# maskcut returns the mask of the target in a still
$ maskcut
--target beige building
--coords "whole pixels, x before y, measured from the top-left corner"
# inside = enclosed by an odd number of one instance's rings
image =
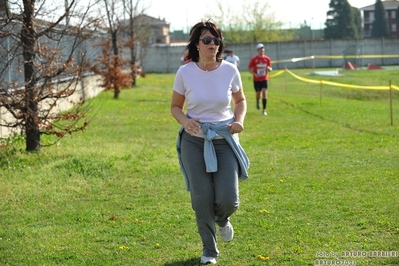
[[[148,44],[170,44],[170,35],[169,28],[170,24],[165,21],[165,19],[159,19],[146,15],[140,15],[134,18],[135,27],[143,28],[147,28],[150,29],[150,33],[148,39]]]

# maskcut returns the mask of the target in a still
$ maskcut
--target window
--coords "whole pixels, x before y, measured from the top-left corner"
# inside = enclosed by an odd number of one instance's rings
[[[391,14],[391,18],[395,19],[396,17],[396,11],[392,11]]]
[[[396,32],[397,30],[397,26],[394,22],[391,26],[391,32]]]
[[[369,15],[369,22],[373,22],[374,20],[374,12],[370,12]]]

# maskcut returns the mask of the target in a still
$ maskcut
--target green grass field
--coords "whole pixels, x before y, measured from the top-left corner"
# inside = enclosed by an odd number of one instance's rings
[[[217,265],[326,265],[327,261],[352,265],[399,265],[399,91],[393,91],[393,125],[391,125],[389,91],[362,90],[304,83],[285,73],[270,80],[268,116],[263,116],[255,107],[255,96],[250,74],[243,71],[242,76],[248,103],[245,131],[240,134],[241,143],[251,162],[249,179],[240,183],[241,206],[231,219],[235,229],[235,239],[228,243],[219,243],[220,255]],[[0,149],[0,265],[163,265],[167,266],[198,265],[202,247],[196,228],[194,215],[178,164],[175,148],[177,132],[180,126],[171,116],[169,107],[174,74],[148,74],[145,78],[138,80],[138,87],[121,92],[120,99],[114,100],[111,92],[103,93],[91,101],[95,115],[87,131],[64,138],[57,145],[45,148],[36,153],[26,153],[24,140],[13,137],[13,144]],[[399,71],[345,71],[343,77],[321,77],[309,76],[310,69],[293,70],[293,73],[311,79],[321,79],[348,84],[380,86],[399,85]],[[381,250],[390,253],[372,253]]]

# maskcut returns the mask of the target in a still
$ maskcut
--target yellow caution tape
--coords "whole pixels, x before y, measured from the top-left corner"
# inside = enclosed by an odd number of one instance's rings
[[[334,59],[353,58],[359,58],[357,59],[364,58],[399,58],[399,54],[388,54],[384,55],[345,55],[347,56],[341,55],[315,55],[304,57],[295,58],[280,60],[272,60],[273,64],[277,63],[292,62],[296,62],[305,60],[322,59]]]
[[[276,73],[272,75],[269,74],[269,77],[272,78],[276,77],[284,73],[285,71],[286,70],[281,70]]]
[[[386,55],[348,55],[344,56],[342,55],[338,56],[320,55],[315,55],[314,58],[319,58],[332,59],[349,58],[399,58],[399,54],[388,54]]]
[[[364,86],[347,84],[334,82],[323,80],[306,79],[295,74],[286,68],[284,71],[282,70],[277,73],[273,76],[269,77],[274,77],[283,74],[279,72],[284,72],[286,71],[294,77],[299,80],[310,83],[319,84],[324,84],[334,86],[350,88],[357,89],[362,89],[381,90],[388,90],[392,88],[393,89],[399,90],[399,87],[394,85],[388,86]]]

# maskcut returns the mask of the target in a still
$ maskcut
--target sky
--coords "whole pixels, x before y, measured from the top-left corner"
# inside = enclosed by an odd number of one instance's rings
[[[237,14],[242,13],[243,3],[259,3],[263,6],[264,0],[173,0],[143,0],[145,6],[146,14],[153,17],[163,19],[170,24],[170,31],[183,30],[186,32],[197,22],[209,18],[204,16],[210,13],[214,13],[218,10],[217,3],[221,2],[226,9],[234,10]],[[329,8],[330,0],[304,0],[300,1],[296,0],[267,0],[271,10],[265,10],[266,14],[274,13],[276,20],[283,22],[285,28],[290,27],[297,28],[306,21],[306,24],[315,29],[324,28],[324,23],[326,20],[326,14]],[[359,8],[374,4],[376,0],[348,0],[349,4],[354,7]]]

